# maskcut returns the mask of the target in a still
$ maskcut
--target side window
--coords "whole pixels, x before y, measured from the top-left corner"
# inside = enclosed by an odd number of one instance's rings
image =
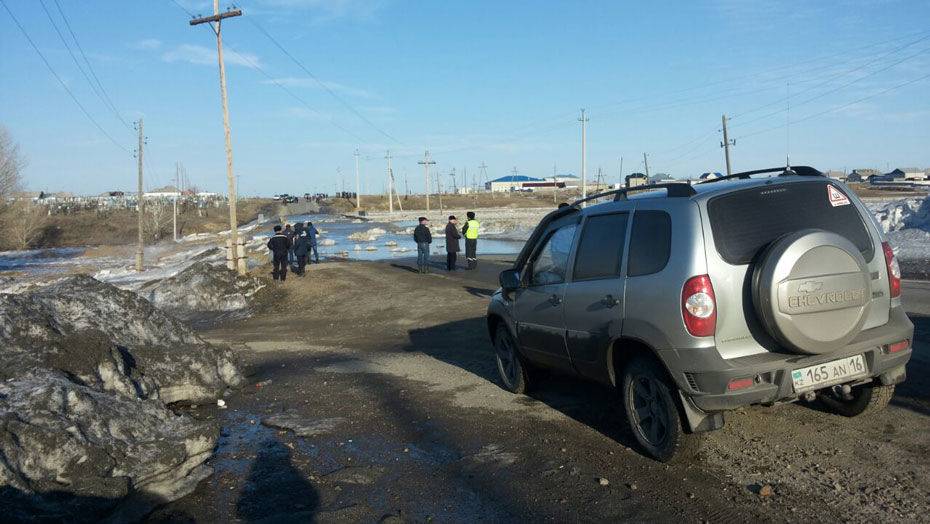
[[[617,213],[615,214],[592,216],[588,218],[582,231],[573,274],[573,279],[578,280],[606,278],[619,276],[629,217],[629,213]]]
[[[565,281],[568,261],[572,245],[576,224],[570,224],[562,227],[553,232],[544,243],[538,252],[532,266],[532,273],[530,279],[530,285],[538,285],[557,284]]]
[[[634,215],[631,235],[630,250],[627,275],[631,277],[656,273],[664,269],[669,260],[671,245],[671,224],[670,217],[665,211],[637,211]]]

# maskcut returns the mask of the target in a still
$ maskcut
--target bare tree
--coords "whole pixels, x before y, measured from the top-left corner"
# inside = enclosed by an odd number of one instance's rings
[[[6,128],[0,125],[0,206],[6,205],[14,192],[20,188],[20,174],[25,162],[19,151],[19,147],[12,139]]]
[[[156,242],[160,240],[165,231],[170,221],[171,215],[169,208],[165,203],[158,201],[152,201],[145,204],[144,231],[147,232],[149,237]]]
[[[5,240],[12,248],[21,250],[28,249],[40,237],[48,220],[48,210],[43,206],[28,200],[17,200],[10,205],[3,218],[3,224],[5,232]]]

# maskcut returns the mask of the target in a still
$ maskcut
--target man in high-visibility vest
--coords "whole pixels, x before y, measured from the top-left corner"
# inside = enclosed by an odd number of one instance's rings
[[[475,218],[475,213],[472,211],[467,211],[467,221],[463,227],[462,232],[465,238],[465,246],[467,266],[466,269],[475,269],[477,266],[477,259],[476,254],[477,246],[477,242],[480,224]]]

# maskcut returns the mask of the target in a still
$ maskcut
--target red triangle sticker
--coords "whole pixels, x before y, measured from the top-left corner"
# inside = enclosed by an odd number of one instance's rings
[[[830,204],[834,207],[842,206],[851,204],[849,198],[838,189],[832,185],[828,184],[827,186],[828,198]]]

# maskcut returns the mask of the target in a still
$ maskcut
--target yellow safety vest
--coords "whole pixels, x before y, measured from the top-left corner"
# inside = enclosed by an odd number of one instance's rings
[[[478,230],[480,225],[477,220],[468,220],[467,223],[468,227],[465,233],[466,239],[478,239]]]

